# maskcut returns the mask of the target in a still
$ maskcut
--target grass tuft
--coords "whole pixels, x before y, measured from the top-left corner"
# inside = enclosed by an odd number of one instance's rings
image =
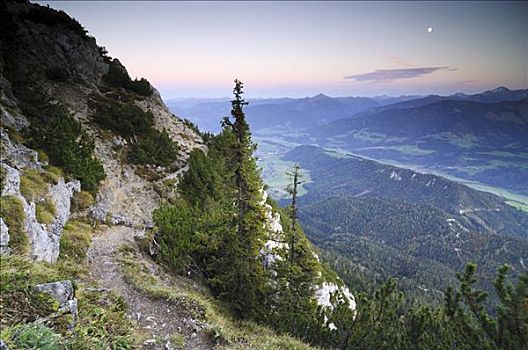
[[[72,261],[77,263],[81,263],[85,260],[88,248],[91,244],[93,230],[92,226],[79,220],[71,220],[66,223],[61,236],[59,260],[63,260]]]
[[[87,209],[95,203],[94,197],[88,192],[86,191],[81,191],[79,192],[75,192],[73,197],[72,200],[72,211],[79,212]]]
[[[65,178],[64,173],[62,169],[58,167],[54,166],[47,166],[45,169],[47,170],[41,174],[45,180],[49,183],[57,184],[60,178]]]
[[[44,197],[48,191],[48,185],[45,179],[41,173],[38,169],[26,169],[22,174],[20,178],[20,190],[23,196],[29,201],[35,201],[40,198]]]
[[[44,224],[51,224],[55,218],[57,214],[57,210],[55,204],[51,198],[48,195],[44,200],[44,201],[36,203],[36,217],[38,222]]]
[[[26,216],[24,210],[22,201],[18,198],[14,196],[6,196],[4,197],[0,197],[0,215],[8,227],[10,236],[9,247],[13,249],[13,253],[18,254],[26,254],[29,249],[29,239],[25,230],[25,224]]]

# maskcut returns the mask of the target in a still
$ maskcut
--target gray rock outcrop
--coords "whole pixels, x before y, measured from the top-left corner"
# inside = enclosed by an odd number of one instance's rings
[[[1,153],[0,158],[4,164],[7,163],[16,168],[27,167],[40,167],[40,163],[38,163],[38,153],[35,151],[21,144],[15,143],[11,141],[5,129],[0,127],[0,142],[2,149]]]
[[[10,239],[9,232],[7,225],[6,225],[1,217],[0,218],[0,254],[3,255],[7,255],[10,253],[9,242]]]
[[[20,195],[20,172],[16,169],[4,163],[0,164],[4,171],[5,177],[3,183],[3,188],[0,189],[1,195],[4,196]]]
[[[26,167],[41,168],[36,152],[22,145],[12,142],[4,129],[0,129],[1,139],[3,147],[1,168],[2,166],[5,176],[1,190],[2,196],[16,196],[22,202],[26,218],[24,228],[29,239],[31,248],[30,254],[33,259],[53,263],[58,259],[60,247],[60,239],[64,226],[70,216],[71,199],[75,191],[80,191],[81,183],[77,180],[66,183],[61,177],[56,184],[49,187],[49,194],[58,212],[50,226],[39,223],[36,217],[36,203],[28,200],[21,195],[20,188],[20,170]],[[1,226],[2,230],[1,239],[1,254],[8,254],[9,229],[3,219]],[[9,160],[9,166],[5,160]]]
[[[80,182],[76,180],[66,183],[61,177],[57,184],[50,187],[50,194],[57,210],[57,214],[50,226],[45,225],[38,222],[36,216],[35,203],[23,200],[24,208],[26,215],[26,223],[25,228],[31,243],[31,254],[33,259],[53,263],[57,261],[60,251],[60,239],[64,226],[69,218],[70,214],[71,197],[75,191],[80,191]]]
[[[34,289],[38,292],[45,293],[49,295],[58,301],[59,305],[58,314],[61,314],[65,312],[71,312],[73,319],[70,325],[70,329],[74,328],[77,319],[78,311],[78,302],[74,294],[74,290],[72,282],[69,280],[63,280],[61,281],[53,282],[35,285]],[[52,318],[49,315],[48,318]],[[46,317],[44,321],[47,319]]]

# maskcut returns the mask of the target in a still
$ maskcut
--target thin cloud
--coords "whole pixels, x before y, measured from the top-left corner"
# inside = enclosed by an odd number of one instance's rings
[[[437,71],[443,70],[447,70],[451,71],[455,68],[444,66],[438,67],[424,67],[414,68],[392,69],[386,69],[376,70],[372,72],[360,74],[352,75],[345,76],[344,79],[350,79],[363,82],[367,81],[382,82],[387,82],[395,80],[404,79],[408,79],[415,78],[431,74]]]
[[[405,67],[415,67],[417,66],[406,59],[402,57],[395,55],[388,55],[389,60],[398,65]]]

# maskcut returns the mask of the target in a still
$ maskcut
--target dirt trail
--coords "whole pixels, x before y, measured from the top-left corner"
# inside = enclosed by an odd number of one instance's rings
[[[118,248],[123,244],[135,245],[133,239],[135,229],[124,226],[114,226],[106,229],[94,236],[92,244],[88,252],[88,263],[90,270],[90,276],[99,283],[100,288],[109,289],[121,295],[127,303],[129,308],[128,313],[129,317],[135,320],[138,328],[148,337],[143,344],[143,349],[177,349],[174,344],[170,342],[171,337],[177,334],[183,334],[186,339],[185,349],[212,349],[204,330],[182,310],[175,305],[164,300],[154,299],[137,291],[123,279],[122,266],[117,260],[119,255]],[[145,263],[150,264],[154,272],[159,267],[145,258]]]

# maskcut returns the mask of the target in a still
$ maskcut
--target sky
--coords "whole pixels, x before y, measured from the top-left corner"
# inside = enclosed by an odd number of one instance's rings
[[[97,40],[98,44],[107,48],[109,55],[120,59],[132,77],[145,77],[159,90],[163,98],[206,97],[230,96],[234,78],[244,81],[247,95],[253,97],[302,97],[322,93],[332,96],[372,96],[377,95],[473,93],[502,86],[514,89],[528,88],[528,2],[493,2],[489,1],[449,2],[364,2],[346,1],[236,2],[120,1],[41,1],[54,8],[63,10],[78,20]]]

